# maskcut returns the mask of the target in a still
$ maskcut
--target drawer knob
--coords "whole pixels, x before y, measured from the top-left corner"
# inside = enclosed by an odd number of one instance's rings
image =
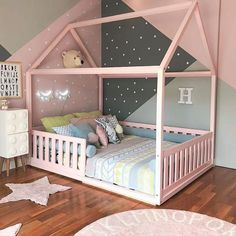
[[[16,114],[15,113],[11,113],[9,116],[10,121],[11,120],[15,120],[16,118]]]
[[[20,118],[26,118],[27,116],[27,112],[21,112],[20,114]]]
[[[25,130],[27,128],[27,124],[26,123],[22,123],[21,125],[20,123],[20,128],[21,130]]]
[[[10,155],[15,155],[17,152],[16,148],[11,148],[10,151]]]
[[[27,151],[27,147],[24,145],[20,147],[20,151],[21,153],[25,153]]]
[[[11,144],[15,144],[17,140],[16,137],[11,137],[10,136],[9,141]]]
[[[26,141],[27,139],[27,135],[21,135],[20,137],[20,141]]]
[[[12,131],[16,131],[16,126],[14,125],[9,125],[9,131],[14,132]]]

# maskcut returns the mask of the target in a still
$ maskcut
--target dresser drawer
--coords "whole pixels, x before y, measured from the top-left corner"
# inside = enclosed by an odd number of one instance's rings
[[[17,134],[7,135],[7,156],[8,158],[20,155],[28,154],[29,146],[28,138],[28,134],[26,131],[25,133],[21,133]]]
[[[28,114],[27,110],[15,110],[13,111],[9,111],[7,114],[6,118],[7,134],[13,134],[23,132],[27,132],[28,130]]]

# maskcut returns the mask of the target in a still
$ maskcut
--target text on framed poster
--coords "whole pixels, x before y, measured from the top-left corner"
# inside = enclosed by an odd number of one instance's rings
[[[18,98],[22,96],[21,74],[21,63],[17,62],[0,62],[0,99],[14,98]]]

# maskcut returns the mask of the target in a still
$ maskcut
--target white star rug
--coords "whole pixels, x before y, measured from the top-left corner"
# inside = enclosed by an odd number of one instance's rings
[[[69,189],[71,189],[71,187],[54,184],[50,184],[48,177],[44,177],[42,178],[37,180],[31,183],[19,184],[6,184],[6,186],[10,188],[13,192],[0,200],[0,203],[4,203],[13,201],[24,200],[30,200],[38,204],[46,206],[48,202],[49,195],[58,192],[65,191]]]
[[[13,236],[17,235],[20,229],[22,224],[18,223],[20,224],[17,224],[13,226],[11,226],[1,230],[0,228],[0,236]]]

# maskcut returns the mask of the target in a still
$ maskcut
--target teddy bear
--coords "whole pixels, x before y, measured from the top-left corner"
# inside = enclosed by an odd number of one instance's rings
[[[74,50],[71,50],[67,51],[63,51],[62,53],[63,63],[65,68],[76,68],[81,67],[84,63],[84,59],[83,61],[82,56],[80,52],[81,51]]]

